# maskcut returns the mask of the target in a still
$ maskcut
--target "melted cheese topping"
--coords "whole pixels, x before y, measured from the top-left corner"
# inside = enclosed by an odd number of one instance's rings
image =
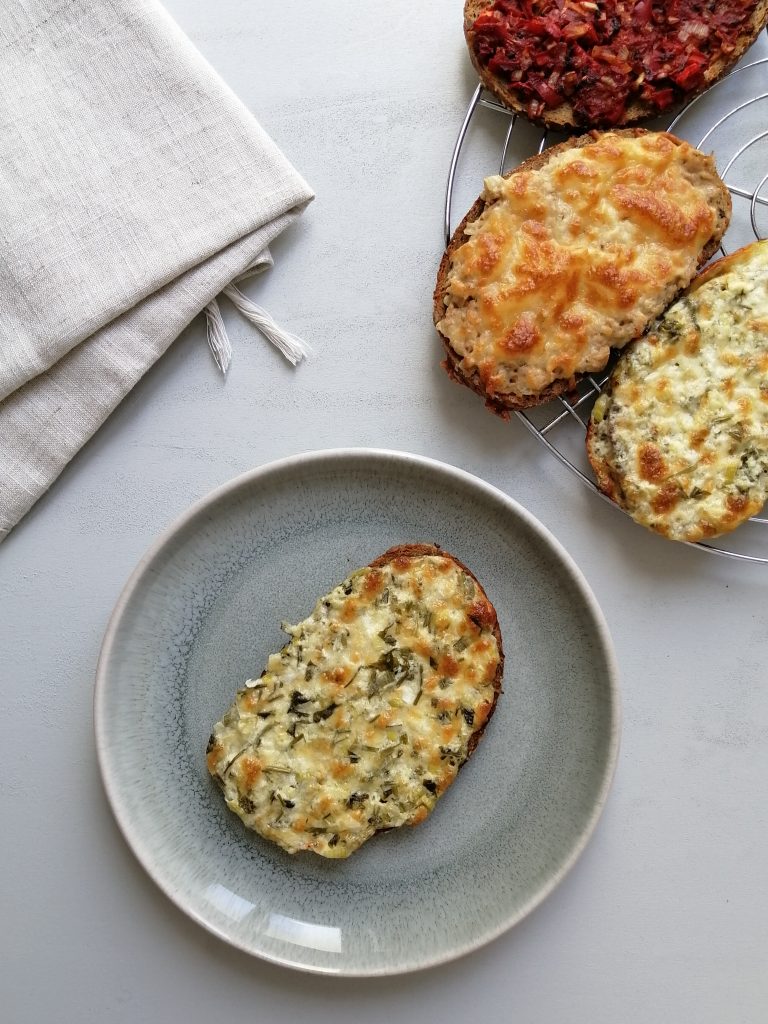
[[[423,821],[468,756],[471,736],[483,726],[493,708],[500,654],[493,628],[495,613],[475,581],[448,557],[402,555],[381,568],[362,568],[320,600],[311,615],[297,626],[283,626],[292,638],[280,653],[272,655],[260,679],[248,682],[210,737],[207,762],[210,771],[223,787],[226,803],[246,824],[291,853],[307,849],[334,859],[348,856],[377,831]]]
[[[728,272],[718,273],[717,263],[688,294],[676,302],[646,336],[629,348],[616,365],[607,390],[593,409],[589,450],[601,484],[637,521],[673,539],[695,541],[729,531],[761,508],[768,495],[768,242],[757,243],[721,262]]]
[[[666,133],[647,133],[634,138],[608,133],[582,148],[565,150],[538,169],[487,178],[482,198],[488,204],[482,214],[464,229],[469,238],[454,254],[446,283],[446,313],[437,326],[456,354],[458,367],[465,377],[479,379],[489,396],[534,396],[554,382],[605,367],[611,346],[619,347],[636,336],[694,276],[700,253],[714,233],[722,187],[711,159]]]

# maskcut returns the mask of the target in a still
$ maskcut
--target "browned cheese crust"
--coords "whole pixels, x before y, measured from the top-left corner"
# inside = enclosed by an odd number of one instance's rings
[[[685,278],[676,284],[662,284],[656,301],[645,320],[631,336],[618,340],[619,346],[640,335],[650,320],[657,315],[687,286],[694,275],[716,252],[730,220],[731,202],[727,188],[717,176],[713,160],[667,133],[652,133],[642,128],[636,127],[604,132],[593,131],[567,140],[531,157],[502,177],[507,180],[544,169],[553,161],[570,151],[579,150],[612,137],[620,141],[653,137],[669,139],[678,147],[685,147],[692,173],[705,179],[713,215],[713,229],[696,256],[695,263]],[[481,195],[475,202],[455,230],[440,262],[433,298],[433,318],[445,351],[443,367],[453,380],[469,388],[481,397],[490,410],[506,420],[512,411],[525,409],[542,404],[573,389],[585,374],[577,372],[552,380],[534,394],[500,394],[488,388],[476,368],[468,372],[460,365],[461,357],[447,336],[438,326],[445,316],[449,302],[449,277],[457,253],[470,238],[468,230],[497,200],[488,201]],[[595,372],[594,366],[587,372]]]

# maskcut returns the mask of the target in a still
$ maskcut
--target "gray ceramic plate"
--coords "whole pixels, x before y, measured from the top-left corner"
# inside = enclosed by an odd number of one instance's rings
[[[619,709],[613,653],[603,617],[582,575],[556,540],[526,511],[504,494],[462,471],[423,458],[392,452],[355,449],[302,455],[255,470],[223,486],[195,505],[156,542],[131,577],[110,620],[98,668],[95,709],[97,748],[107,792],[122,832],[145,868],[169,897],[198,922],[233,945],[274,962],[317,972],[359,975],[398,973],[442,962],[481,946],[519,921],[556,886],[586,844],[605,801],[618,751]],[[317,597],[395,543],[434,541],[473,568],[498,612],[507,657],[503,694],[481,744],[425,824],[377,836],[347,861],[326,861],[311,854],[291,856],[242,827],[207,774],[204,753],[209,732],[244,681],[261,671],[268,655],[285,641],[278,624],[308,615]]]

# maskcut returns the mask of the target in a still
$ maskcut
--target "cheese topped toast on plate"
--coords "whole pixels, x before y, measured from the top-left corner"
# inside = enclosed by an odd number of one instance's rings
[[[463,564],[434,545],[413,544],[394,547],[320,598],[310,616],[295,626],[283,626],[292,638],[281,652],[271,655],[262,676],[247,683],[210,736],[207,753],[208,770],[221,786],[228,806],[251,828],[289,852],[308,850],[329,858],[345,858],[378,832],[423,821],[474,750],[495,708],[501,687],[504,656],[496,612],[477,580]]]

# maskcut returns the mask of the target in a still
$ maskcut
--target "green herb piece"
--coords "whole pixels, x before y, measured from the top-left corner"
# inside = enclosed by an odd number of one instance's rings
[[[253,747],[258,747],[260,744],[263,736],[268,732],[275,727],[276,722],[270,722],[262,729],[255,739],[253,743]]]
[[[291,699],[288,709],[288,714],[308,716],[308,713],[300,709],[300,705],[305,704],[309,702],[309,698],[305,697],[300,691],[294,690],[291,695]]]
[[[349,687],[355,680],[359,673],[365,666],[361,665],[357,667],[357,668],[348,682],[344,684],[344,688]]]
[[[223,770],[221,774],[222,779],[230,772],[232,767],[237,760],[246,753],[246,751],[250,748],[250,744],[245,745],[239,752],[232,757]]]
[[[327,719],[331,716],[338,706],[336,703],[331,702],[327,707],[315,712],[312,716],[313,722],[317,723]]]
[[[415,707],[419,702],[423,692],[423,668],[421,664],[418,665],[419,677],[419,681],[418,688],[413,704]]]
[[[370,698],[379,694],[384,690],[394,686],[396,681],[394,674],[390,671],[382,670],[374,671],[368,685],[368,697]],[[369,720],[371,721],[378,717],[378,712]]]
[[[395,646],[397,641],[394,637],[389,634],[389,632],[396,624],[396,620],[394,620],[376,634],[386,643],[391,646]]]
[[[393,648],[381,656],[376,663],[367,667],[371,670],[371,676],[368,688],[368,696],[372,697],[391,687],[398,685],[406,680],[413,678],[415,669],[413,655],[409,648]]]

